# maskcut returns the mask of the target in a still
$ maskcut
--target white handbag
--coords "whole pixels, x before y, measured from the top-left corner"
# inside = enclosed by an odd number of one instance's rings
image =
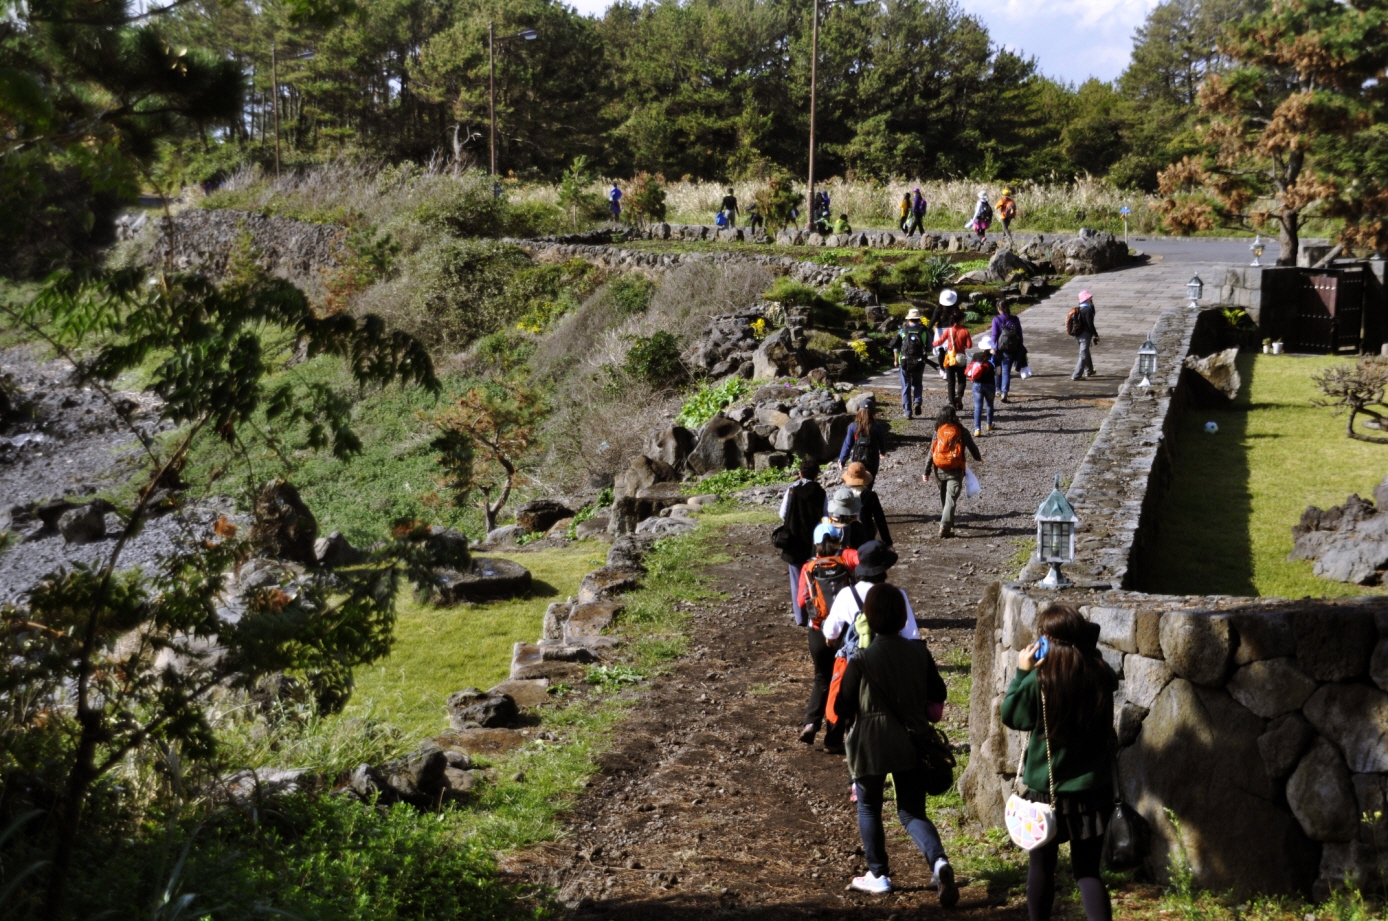
[[[1015,790],[1008,799],[1005,810],[1005,824],[1012,841],[1025,851],[1031,851],[1050,842],[1057,835],[1054,783],[1045,708],[1044,692],[1040,692],[1040,684],[1038,675],[1038,690],[1041,696],[1044,738],[1046,742],[1049,794],[1050,801],[1046,803],[1032,802],[1019,794],[1023,784],[1022,778],[1028,744],[1023,747],[1014,784]]]

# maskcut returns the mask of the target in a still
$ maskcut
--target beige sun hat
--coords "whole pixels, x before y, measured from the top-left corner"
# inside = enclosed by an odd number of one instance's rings
[[[921,318],[921,311],[917,308],[909,308],[906,318],[908,320],[917,320]]]

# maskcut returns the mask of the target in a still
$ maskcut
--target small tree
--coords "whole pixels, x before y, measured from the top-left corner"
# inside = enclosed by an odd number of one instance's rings
[[[599,196],[588,189],[595,179],[588,169],[588,161],[586,156],[577,156],[561,177],[558,199],[559,205],[564,211],[571,229],[578,230],[586,223],[601,206],[601,200]]]
[[[632,179],[627,199],[630,213],[635,219],[649,223],[661,222],[665,220],[667,210],[666,203],[667,196],[663,176],[658,174],[654,176],[645,171],[641,171]]]
[[[793,224],[792,211],[803,201],[803,196],[795,191],[791,179],[782,175],[770,177],[765,187],[756,191],[753,198],[765,220],[768,229],[782,229]]]
[[[543,417],[543,405],[537,393],[510,383],[470,389],[455,405],[436,420],[437,435],[430,446],[440,452],[439,463],[447,472],[442,485],[454,492],[455,505],[465,506],[469,493],[474,489],[482,494],[477,506],[483,512],[485,531],[491,531],[514,486],[521,482],[520,460],[536,439],[539,424]]]
[[[1311,400],[1314,405],[1332,408],[1335,415],[1347,413],[1346,434],[1349,438],[1373,443],[1388,444],[1388,437],[1368,435],[1355,431],[1355,419],[1361,415],[1369,417],[1372,425],[1381,431],[1385,430],[1383,424],[1388,414],[1388,405],[1385,401],[1385,394],[1388,390],[1388,360],[1365,356],[1353,364],[1336,365],[1311,377],[1325,397]]]
[[[87,800],[100,781],[129,755],[155,745],[190,761],[209,755],[216,744],[206,713],[209,702],[224,686],[247,687],[266,674],[293,669],[305,678],[325,711],[340,708],[350,692],[352,668],[384,656],[391,644],[396,590],[406,576],[427,591],[430,580],[422,535],[404,534],[371,554],[365,566],[334,575],[318,573],[249,594],[244,611],[228,612],[219,601],[230,573],[252,553],[224,521],[213,539],[184,519],[188,538],[181,548],[138,573],[122,572],[122,552],[153,513],[157,489],[180,479],[190,453],[199,442],[222,441],[244,455],[239,432],[259,414],[301,435],[291,450],[329,449],[342,458],[360,450],[350,426],[351,400],[339,388],[278,374],[272,357],[289,342],[303,342],[309,355],[338,355],[349,367],[353,389],[396,381],[438,388],[428,354],[417,342],[373,317],[318,316],[302,293],[285,281],[261,277],[220,291],[201,277],[129,271],[92,277],[60,273],[26,306],[0,302],[0,311],[73,364],[74,372],[101,395],[142,446],[143,482],[125,516],[125,528],[102,562],[51,574],[32,590],[25,607],[0,607],[0,705],[20,733],[0,750],[0,772],[40,777],[53,788],[55,843],[42,917],[59,918]],[[179,426],[167,441],[152,439],[117,408],[110,382],[135,368],[144,368],[166,418]]]

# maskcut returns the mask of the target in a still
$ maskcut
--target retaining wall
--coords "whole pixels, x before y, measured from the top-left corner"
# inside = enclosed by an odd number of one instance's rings
[[[980,603],[973,658],[970,721],[971,758],[959,786],[978,819],[999,825],[1025,736],[1002,727],[999,706],[1017,667],[1016,654],[1036,638],[1036,615],[1053,601],[1073,604],[1100,627],[1101,652],[1121,679],[1114,710],[1122,791],[1152,825],[1154,836],[1148,870],[1164,879],[1172,854],[1184,848],[1200,885],[1222,892],[1323,892],[1347,878],[1369,890],[1388,878],[1388,821],[1361,823],[1362,813],[1388,810],[1388,598],[1338,602],[1152,595],[1132,591],[1157,548],[1156,510],[1171,481],[1171,436],[1194,391],[1184,358],[1216,350],[1219,313],[1174,306],[1163,313],[1152,331],[1160,355],[1151,388],[1140,388],[1135,366],[1067,492],[1082,522],[1077,534],[1077,561],[1065,568],[1077,586],[1058,592],[1035,588],[1046,567],[1032,562],[1015,583],[993,585]]]

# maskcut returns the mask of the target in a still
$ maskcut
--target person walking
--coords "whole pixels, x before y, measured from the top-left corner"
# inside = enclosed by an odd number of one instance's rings
[[[869,540],[879,539],[890,548],[893,543],[880,499],[872,487],[875,479],[864,463],[854,461],[843,470],[842,479],[844,485],[850,488],[860,501],[859,521],[866,527]]]
[[[973,345],[971,335],[963,323],[962,315],[956,307],[952,309],[944,326],[938,330],[933,344],[944,351],[939,363],[947,378],[949,402],[957,409],[961,409],[965,387],[964,369],[965,365],[965,354]]]
[[[611,216],[614,222],[618,221],[622,212],[621,204],[620,204],[623,194],[615,181],[608,195],[609,199]]]
[[[1077,381],[1083,378],[1094,376],[1095,372],[1090,348],[1100,342],[1095,323],[1095,308],[1091,293],[1086,290],[1079,292],[1079,305],[1071,310],[1066,319],[1066,333],[1077,340],[1079,355],[1072,379]]]
[[[752,233],[756,233],[763,228],[764,224],[763,216],[761,215],[759,206],[755,201],[748,206],[746,213],[749,224],[749,228]]]
[[[826,505],[825,489],[817,482],[821,467],[815,460],[806,458],[799,464],[799,478],[787,488],[780,506],[779,514],[784,526],[772,532],[783,561],[788,565],[793,621],[802,627],[806,622],[806,616],[799,602],[799,576],[801,568],[814,554],[813,539],[816,527],[824,513]]]
[[[1016,217],[1017,207],[1010,188],[1004,188],[1002,197],[997,201],[996,212],[1003,225],[1005,235],[1010,243],[1014,242],[1010,229],[1011,222]]]
[[[997,313],[992,322],[991,333],[1000,380],[998,390],[1002,402],[1007,403],[1013,370],[1026,366],[1023,360],[1025,349],[1022,327],[1020,319],[1012,315],[1010,303],[1000,298],[997,309]]]
[[[800,583],[799,603],[808,613],[808,644],[814,676],[799,739],[803,743],[811,746],[825,719],[825,709],[832,677],[835,649],[823,635],[823,624],[839,591],[851,582],[859,560],[858,551],[843,546],[843,530],[826,521],[817,526],[814,535],[816,556],[802,567]],[[834,740],[826,735],[826,745]]]
[[[889,426],[878,419],[875,399],[869,396],[861,402],[854,421],[850,424],[841,447],[838,462],[841,470],[851,461],[862,461],[875,478],[880,468],[881,459],[888,451],[886,438]]]
[[[737,200],[734,194],[734,188],[728,187],[726,195],[722,198],[721,209],[726,215],[729,227],[735,227],[739,208]]]
[[[899,205],[899,212],[898,227],[905,233],[909,233],[908,228],[910,222],[911,208],[911,192],[905,192],[903,198]]]
[[[828,499],[824,521],[839,532],[841,545],[846,548],[856,550],[870,541],[868,526],[861,521],[862,501],[850,487],[840,485]]]
[[[986,240],[986,233],[993,219],[993,209],[988,200],[986,190],[979,190],[974,213],[970,221],[970,226],[977,235],[980,242]]]
[[[925,365],[934,365],[927,356],[928,350],[926,343],[928,328],[922,320],[920,310],[913,307],[908,310],[905,321],[894,335],[890,343],[895,365],[899,370],[902,406],[907,420],[922,413],[923,386],[922,378]]]
[[[947,404],[936,417],[935,432],[928,454],[926,470],[922,478],[927,484],[933,472],[939,489],[942,508],[938,537],[949,538],[953,536],[955,511],[964,487],[967,459],[964,452],[971,454],[976,462],[982,463],[982,458],[977,445],[962,424],[954,407]]]
[[[892,889],[882,814],[886,776],[892,776],[899,820],[930,865],[940,905],[952,908],[960,894],[939,834],[926,813],[926,777],[908,730],[924,728],[930,721],[928,710],[941,710],[948,691],[926,644],[903,638],[903,627],[913,619],[904,592],[886,581],[868,588],[861,606],[873,641],[862,646],[846,665],[835,702],[836,724],[851,723],[846,745],[848,765],[857,796],[858,824],[869,872],[851,881],[854,890],[883,895]]]
[[[973,437],[979,437],[981,433],[980,426],[981,412],[986,409],[986,418],[984,431],[991,433],[993,429],[994,399],[996,394],[994,355],[992,351],[980,349],[974,352],[971,361],[966,367],[965,374],[971,385],[973,409]]]
[[[923,197],[920,189],[916,187],[911,207],[911,222],[907,230],[907,235],[923,232],[923,222],[928,209],[928,203]]]
[[[942,290],[932,310],[929,322],[929,326],[935,330],[938,336],[939,331],[947,327],[958,301],[958,296],[956,291],[947,288]],[[935,346],[932,341],[935,363],[940,379],[947,380],[947,375],[942,363],[946,350],[941,346]]]
[[[1017,670],[1001,705],[1001,718],[1006,727],[1031,733],[1021,773],[1027,800],[1052,804],[1058,833],[1051,841],[1030,851],[1027,884],[1028,915],[1031,921],[1046,921],[1051,917],[1060,844],[1069,841],[1073,873],[1088,921],[1111,921],[1111,902],[1100,873],[1105,830],[1113,807],[1112,773],[1113,695],[1119,682],[1097,649],[1099,629],[1070,605],[1054,604],[1043,610],[1036,621],[1040,639],[1018,652]]]

